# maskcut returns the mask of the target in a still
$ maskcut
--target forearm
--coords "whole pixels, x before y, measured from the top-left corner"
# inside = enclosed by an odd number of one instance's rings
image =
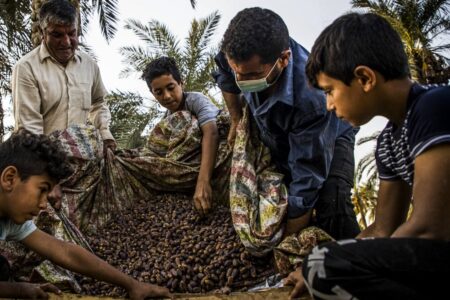
[[[375,223],[373,223],[370,225],[359,234],[358,235],[356,238],[360,238],[377,237],[377,238],[388,237],[390,236],[390,232],[381,230],[377,228]]]
[[[405,183],[401,181],[391,181],[381,180],[380,182],[375,213],[375,221],[358,235],[358,238],[369,237],[389,237],[406,221],[408,209],[409,208],[411,193],[410,187]]]
[[[103,98],[94,101],[90,110],[89,115],[89,119],[94,126],[99,130],[103,140],[115,140],[111,133],[109,129],[110,124],[111,120],[111,114]]]
[[[299,217],[287,220],[286,230],[286,234],[297,233],[308,226],[311,218],[312,212],[312,210],[311,210]]]
[[[129,291],[135,282],[133,278],[121,272],[103,260],[99,258],[85,249],[77,245],[68,243],[62,243],[63,245],[62,253],[66,254],[59,259],[59,256],[52,261],[61,266],[77,273],[116,285],[124,288]]]
[[[20,285],[16,283],[4,282],[0,282],[0,298],[19,298],[23,297],[21,292]]]
[[[226,105],[230,114],[230,116],[232,123],[238,123],[242,116],[242,105],[241,101],[240,96],[239,94],[234,94],[226,92],[222,92]]]
[[[216,124],[208,124],[204,125],[210,127],[208,131],[205,131],[202,140],[202,152],[201,163],[199,172],[198,181],[208,182],[209,183],[211,179],[215,164],[217,149],[218,151],[218,138],[219,140]]]

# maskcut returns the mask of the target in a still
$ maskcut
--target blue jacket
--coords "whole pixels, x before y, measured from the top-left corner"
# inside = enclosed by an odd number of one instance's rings
[[[327,111],[325,97],[322,91],[309,86],[305,74],[305,67],[309,52],[291,38],[290,45],[292,53],[289,63],[278,80],[279,84],[273,94],[262,103],[258,103],[258,93],[243,93],[260,131],[260,137],[263,142],[271,151],[272,157],[279,170],[285,175],[285,181],[289,186],[288,213],[289,218],[299,217],[312,208],[317,200],[319,191],[328,175],[334,150],[336,139],[341,138],[354,143],[355,132],[349,124],[338,119],[335,114]],[[215,58],[218,69],[213,75],[221,90],[229,93],[240,94],[240,90],[236,84],[234,75],[224,55],[221,51]]]

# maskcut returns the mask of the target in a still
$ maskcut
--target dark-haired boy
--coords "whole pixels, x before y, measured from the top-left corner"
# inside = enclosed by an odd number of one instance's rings
[[[196,117],[202,133],[201,162],[193,199],[195,208],[201,215],[206,214],[211,210],[213,196],[211,185],[211,178],[215,164],[217,149],[218,151],[219,138],[216,120],[219,110],[206,96],[201,93],[195,92],[187,92],[183,91],[183,83],[180,72],[174,59],[169,57],[159,57],[148,64],[145,69],[142,77],[147,84],[151,92],[161,106],[167,109],[166,116],[182,110],[188,111]]]
[[[232,19],[223,37],[221,51],[216,57],[217,71],[214,76],[223,94],[230,113],[231,121],[229,140],[234,140],[236,125],[242,114],[240,94],[248,106],[257,124],[262,142],[270,149],[273,161],[280,172],[285,175],[284,180],[289,189],[286,233],[295,233],[308,226],[315,210],[315,224],[337,239],[354,237],[360,232],[351,201],[351,189],[353,185],[354,161],[353,153],[355,132],[349,124],[338,119],[334,113],[327,112],[325,98],[322,92],[307,85],[304,67],[309,53],[289,36],[288,28],[280,16],[270,10],[257,7],[243,9]]]
[[[327,97],[327,108],[356,126],[363,125],[376,115],[387,117],[389,122],[378,138],[376,156],[380,180],[375,221],[357,237],[366,239],[339,241],[314,248],[311,254],[304,260],[302,273],[294,272],[288,277],[287,282],[296,285],[292,296],[299,294],[306,284],[311,294],[318,299],[442,299],[448,293],[447,288],[450,271],[450,121],[450,86],[421,86],[410,79],[408,61],[403,44],[398,34],[385,19],[377,15],[351,13],[337,19],[321,33],[314,45],[306,67],[308,79],[313,85],[323,89]],[[408,218],[408,212],[411,202],[414,208]]]
[[[143,299],[147,297],[170,296],[168,289],[139,282],[116,269],[80,246],[58,240],[36,228],[31,219],[47,207],[47,197],[59,180],[66,178],[72,173],[64,152],[55,141],[51,141],[46,135],[36,135],[23,129],[12,135],[8,140],[0,144],[0,240],[7,240],[20,241],[27,247],[56,264],[75,272],[117,285],[126,289],[132,299]],[[57,288],[50,284],[39,285],[35,284],[0,281],[0,298],[48,298],[47,292],[61,293]],[[8,280],[10,275],[7,261],[0,256],[1,279]]]

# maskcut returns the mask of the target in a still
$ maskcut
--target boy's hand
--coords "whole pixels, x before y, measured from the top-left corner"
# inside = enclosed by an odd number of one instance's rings
[[[131,300],[142,300],[149,297],[153,297],[151,298],[157,297],[161,298],[161,297],[173,299],[173,296],[172,296],[167,288],[158,286],[156,285],[144,283],[136,281],[135,280],[134,284],[128,292]]]
[[[211,207],[212,199],[212,190],[210,185],[209,182],[203,181],[198,181],[196,187],[195,193],[193,198],[194,200],[194,206],[197,211],[202,215],[206,214],[210,211]]]
[[[284,285],[294,285],[294,287],[289,296],[289,299],[293,299],[297,298],[306,291],[306,287],[305,285],[303,276],[301,272],[301,268],[297,268],[296,270],[290,273],[288,277],[284,279]]]
[[[43,284],[19,283],[15,283],[17,284],[20,291],[20,298],[42,299],[48,299],[49,297],[50,296],[46,293],[49,292],[59,294],[61,294],[61,292],[58,288],[53,285],[49,283]]]

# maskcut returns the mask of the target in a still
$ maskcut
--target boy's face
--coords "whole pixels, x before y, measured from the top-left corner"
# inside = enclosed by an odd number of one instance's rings
[[[182,84],[176,81],[170,73],[166,75],[162,75],[154,79],[153,80],[150,85],[150,89],[152,93],[159,103],[161,105],[170,111],[173,112],[180,110],[183,98],[183,93]]]
[[[339,80],[331,77],[322,72],[321,71],[317,77],[318,86],[324,91],[326,96],[327,110],[334,111],[338,118],[346,120],[354,126],[360,126],[370,121],[374,117],[373,110],[370,105],[373,101],[369,101],[369,95],[365,93],[360,83],[357,79],[352,80],[350,86]]]
[[[30,176],[27,180],[21,180],[16,168],[9,166],[2,173],[1,183],[2,187],[1,191],[3,195],[1,197],[3,203],[0,204],[1,210],[1,215],[7,217],[17,224],[22,224],[27,221],[38,215],[40,211],[46,209],[48,200],[48,195],[54,187],[55,183],[47,174]]]

